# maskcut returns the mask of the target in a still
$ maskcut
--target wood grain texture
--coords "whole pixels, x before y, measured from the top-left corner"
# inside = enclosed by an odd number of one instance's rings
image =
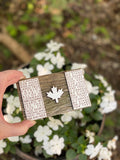
[[[55,73],[51,74],[48,76],[49,75],[39,77],[40,84],[43,97],[45,106],[46,108],[47,115],[48,117],[51,116],[59,114],[65,113],[69,111],[72,111],[72,106],[70,97],[66,81],[65,77],[64,72],[59,72],[61,73]],[[57,89],[63,89],[64,93],[63,94],[59,100],[59,103],[56,103],[55,100],[50,99],[52,98],[47,97],[47,92],[51,91],[52,86],[57,87]]]
[[[84,108],[90,106],[89,96],[86,97],[85,93],[86,94],[88,95],[87,88],[83,88],[84,84],[79,80],[79,75],[78,77],[78,81],[75,80],[78,86],[80,85],[80,92],[77,91],[78,87],[73,83],[74,79],[75,78],[71,79],[70,80],[68,75],[67,80],[69,79],[70,83],[74,86],[72,86],[74,91],[76,94],[73,93],[72,95],[73,97],[70,96],[70,88],[67,81],[66,82],[66,77],[65,72],[57,72],[59,73],[54,73],[47,75],[30,78],[25,79],[21,80],[17,83],[18,92],[20,100],[23,113],[25,118],[27,117],[26,114],[29,109],[31,113],[31,119],[35,116],[32,116],[32,109],[34,112],[34,107],[40,108],[40,106],[41,100],[44,102],[43,105],[44,105],[47,116],[48,117],[56,115],[63,114],[69,111],[71,111],[75,109],[75,105],[73,109],[73,100],[75,100],[76,102],[76,97],[78,97],[78,101],[81,101],[82,104],[82,101],[88,102],[88,103],[81,106],[82,105],[79,105],[79,108]],[[57,87],[57,90],[62,89],[64,93],[62,95],[60,99],[59,97],[59,103],[55,103],[57,102],[54,100],[53,100],[47,96],[47,92],[50,92],[53,87]],[[37,78],[40,85],[41,92],[40,95],[42,92],[42,99],[41,99],[40,98],[40,103],[35,104],[32,102],[32,98],[34,102],[38,99],[38,95],[36,98],[32,93],[39,95],[37,91],[37,87],[35,90],[34,85],[34,84],[29,84],[29,79],[33,79]],[[28,104],[26,112],[23,100],[21,94],[20,81],[24,81],[25,88],[24,86],[23,89],[24,90],[26,91],[24,92],[28,94],[29,100],[26,99],[25,101],[31,101],[32,105],[30,107]],[[39,114],[38,116],[39,118],[37,119],[45,118],[41,116],[40,117],[39,111],[37,112],[33,114]],[[84,76],[82,70],[79,70],[81,71],[77,73],[79,74],[84,77]],[[79,98],[79,93],[80,94],[82,94],[82,100],[81,97]],[[31,91],[31,93],[29,87],[30,85]],[[31,97],[30,99],[29,95],[30,93]],[[28,89],[26,86],[27,84],[28,86]],[[31,85],[34,87],[32,89]],[[27,95],[25,94],[24,94],[25,97]],[[32,90],[33,90],[35,91],[33,92],[32,92]],[[84,78],[83,79],[82,81],[84,81]],[[27,83],[25,81],[27,80]],[[85,92],[82,91],[86,90],[85,91]],[[35,97],[35,99],[33,98]],[[74,96],[75,98],[73,98]],[[41,111],[40,112],[41,114]],[[26,83],[26,85],[25,84]]]

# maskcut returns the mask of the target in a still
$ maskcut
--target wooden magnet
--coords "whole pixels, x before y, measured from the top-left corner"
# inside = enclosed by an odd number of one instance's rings
[[[47,117],[66,113],[66,112],[74,110],[91,106],[91,104],[84,77],[84,71],[81,69],[76,69],[78,70],[74,70],[63,72],[53,73],[48,75],[40,76],[26,79],[20,80],[17,84],[18,91],[22,109],[25,119],[35,120]]]

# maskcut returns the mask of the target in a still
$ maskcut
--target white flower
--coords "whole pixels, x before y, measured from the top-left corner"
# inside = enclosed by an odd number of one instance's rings
[[[93,132],[88,131],[90,130],[86,130],[86,137],[90,138],[89,139],[89,143],[93,143],[94,141],[94,139],[95,133]]]
[[[107,145],[108,149],[112,150],[113,148],[113,150],[116,149],[116,143],[118,139],[118,136],[116,136],[111,140],[109,140]]]
[[[26,78],[30,78],[30,74],[34,72],[33,68],[26,68],[22,69],[19,69],[19,71],[23,72],[23,73]]]
[[[85,150],[85,154],[91,157],[88,157],[91,159],[97,156],[99,152],[102,147],[101,143],[99,142],[94,148],[94,145],[92,144],[87,145],[87,149]]]
[[[20,141],[23,143],[26,143],[27,144],[32,142],[32,138],[31,140],[30,135],[26,135],[23,139],[23,137],[20,137]]]
[[[47,61],[51,59],[52,57],[56,57],[55,56],[54,54],[50,52],[51,53],[46,53],[45,57],[45,61]]]
[[[72,71],[74,69],[79,69],[79,68],[83,69],[87,68],[87,65],[86,64],[76,63],[72,63],[72,68],[71,66]]]
[[[63,126],[63,125],[61,121],[57,119],[52,118],[54,117],[49,117],[50,122],[49,120],[47,124],[47,125],[54,130],[58,130],[60,125],[62,128]]]
[[[19,136],[11,136],[13,137],[8,137],[8,139],[12,142],[18,142],[19,140]]]
[[[35,136],[37,141],[40,142],[46,140],[50,139],[47,137],[49,136],[53,133],[52,132],[49,128],[48,126],[38,126],[37,130],[34,132],[34,136]]]
[[[43,147],[47,154],[52,155],[56,154],[59,155],[61,154],[61,152],[65,145],[64,144],[64,138],[63,137],[59,138],[58,135],[54,135],[53,139],[52,139],[49,141],[44,141],[43,146]]]
[[[44,69],[45,68],[51,71],[52,70],[54,69],[54,66],[48,62],[47,61],[44,65]]]
[[[61,69],[65,63],[65,60],[63,56],[62,57],[59,51],[57,54],[57,55],[51,58],[51,62],[55,65],[57,65],[57,68]]]
[[[42,153],[42,149],[41,145],[39,145],[35,147],[35,155],[38,156],[40,156],[38,155]]]
[[[16,116],[16,117],[11,116],[13,115],[8,114],[6,115],[4,115],[4,119],[8,122],[10,123],[14,123],[21,122],[21,121],[20,117]]]
[[[4,153],[3,147],[4,149],[7,145],[5,141],[4,140],[0,140],[0,154]]]
[[[21,122],[21,121],[20,117],[16,117],[18,116],[14,117],[9,114],[8,115],[4,115],[4,119],[8,122],[10,123],[14,123]],[[19,140],[19,136],[11,136],[13,137],[8,137],[9,140],[13,142],[18,142]]]
[[[38,72],[38,76],[44,75],[51,74],[51,71],[49,70],[52,68],[52,64],[51,63],[50,68],[49,67],[48,69],[48,64],[45,65],[47,66],[43,66],[39,64],[38,64],[36,68]],[[49,63],[49,62],[48,61],[48,63]]]
[[[67,123],[71,121],[72,120],[72,116],[69,114],[68,113],[70,112],[66,113],[61,116],[61,120],[65,123]]]
[[[58,43],[53,41],[52,39],[48,44],[47,42],[47,48],[51,51],[49,52],[54,52],[59,50],[60,48],[64,46],[62,43]]]
[[[21,110],[20,105],[19,97],[15,97],[12,95],[11,95],[7,98],[7,102],[6,113],[8,114],[12,114],[16,108],[20,108]]]
[[[92,86],[92,85],[89,81],[85,80],[86,82],[87,88],[89,93],[92,93],[96,95],[99,93],[99,87],[97,86]]]
[[[111,91],[109,92],[104,94],[104,96],[102,98],[102,102],[100,103],[100,107],[101,107],[100,109],[101,113],[104,113],[102,114],[107,113],[111,112],[117,108],[117,102],[115,100],[115,95],[114,97],[115,91]]]
[[[46,56],[46,53],[42,52],[38,52],[40,53],[36,53],[34,56],[36,59],[40,61],[41,60]]]
[[[15,106],[8,103],[6,107],[6,113],[8,114],[12,114],[15,110]]]
[[[98,160],[111,160],[112,152],[107,149],[109,148],[104,147],[103,146],[100,150],[98,158]]]
[[[107,81],[106,81],[102,75],[95,75],[95,78],[98,79],[103,83],[104,87],[107,87],[108,85]]]
[[[83,114],[82,114],[81,110],[76,110],[78,111],[71,111],[66,113],[61,116],[61,120],[65,123],[67,123],[71,121],[73,119],[71,118],[78,119],[76,118],[80,119],[83,118]]]
[[[53,153],[51,149],[51,146],[50,141],[44,141],[43,144],[42,148],[45,150],[48,155],[53,155]]]

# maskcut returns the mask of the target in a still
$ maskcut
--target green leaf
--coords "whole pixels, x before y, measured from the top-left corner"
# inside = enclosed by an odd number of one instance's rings
[[[30,152],[32,148],[31,148],[30,144],[23,144],[22,142],[21,147],[22,151],[25,152]]]
[[[10,146],[10,152],[14,154],[16,153],[16,150],[15,145],[13,146],[14,145]]]
[[[97,133],[99,131],[99,127],[97,123],[93,124],[91,124],[85,129],[88,129],[89,130]]]
[[[77,153],[72,149],[69,149],[66,153],[66,159],[68,160],[72,160],[76,157]]]
[[[102,116],[101,112],[97,111],[93,113],[92,112],[91,116],[94,120],[99,121],[103,119],[103,114]]]
[[[79,160],[87,160],[87,156],[84,154],[80,154],[79,156]]]
[[[91,113],[96,110],[98,106],[97,105],[95,102],[93,102],[91,107],[85,108],[82,110],[86,111],[84,112],[88,114]]]
[[[15,37],[17,35],[17,31],[15,26],[11,25],[8,25],[6,28],[9,34],[13,37]]]
[[[28,28],[26,25],[20,25],[19,24],[18,29],[23,32],[29,29]]]
[[[4,153],[6,153],[6,154],[10,151],[11,147],[8,143],[5,149],[4,148]]]
[[[53,21],[57,23],[62,23],[63,21],[63,16],[59,15],[53,15],[52,18]]]
[[[84,136],[80,136],[78,139],[78,143],[82,144],[86,144],[84,143],[86,142]]]
[[[81,123],[86,123],[91,121],[92,120],[90,116],[86,115],[84,115],[84,116],[81,121],[83,122]]]

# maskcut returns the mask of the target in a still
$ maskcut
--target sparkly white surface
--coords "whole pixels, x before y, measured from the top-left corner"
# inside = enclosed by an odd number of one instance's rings
[[[91,102],[90,101],[89,96],[86,85],[84,77],[84,70],[81,69],[77,70],[69,71],[65,72],[65,76],[66,78],[69,91],[73,107],[73,109],[77,109],[84,108],[90,106],[91,106]]]
[[[33,120],[47,117],[46,111],[45,108],[43,99],[40,86],[39,79],[37,78],[31,78],[33,79],[29,79],[21,81],[19,83],[20,88],[23,102],[26,116],[27,119]]]

